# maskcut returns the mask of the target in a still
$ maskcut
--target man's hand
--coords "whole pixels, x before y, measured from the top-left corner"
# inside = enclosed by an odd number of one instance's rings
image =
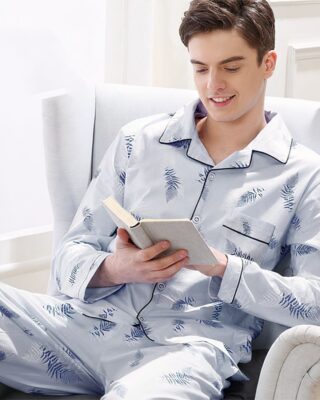
[[[227,266],[228,259],[226,255],[217,250],[213,248],[210,248],[212,252],[218,261],[219,262],[213,265],[197,265],[187,266],[188,269],[197,270],[207,276],[218,276],[223,277],[225,271]]]
[[[186,250],[179,250],[168,256],[155,258],[170,247],[169,241],[162,241],[146,249],[142,250],[131,243],[128,233],[124,229],[118,228],[117,235],[116,249],[115,253],[106,258],[100,266],[90,282],[89,287],[103,287],[132,282],[139,283],[154,283],[168,280],[176,274],[180,269],[188,264],[188,255]]]

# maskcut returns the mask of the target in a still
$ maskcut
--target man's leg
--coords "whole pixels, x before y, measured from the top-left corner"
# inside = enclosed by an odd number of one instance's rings
[[[132,360],[127,372],[121,376],[115,374],[103,400],[130,400],[134,399],[145,400],[189,400],[214,400],[223,398],[222,390],[230,384],[226,379],[236,373],[236,368],[232,366],[231,361],[219,350],[206,342],[198,342],[190,345],[159,346],[151,346],[147,348],[141,348],[136,354],[136,359]],[[123,360],[123,365],[128,364],[128,360]]]
[[[69,394],[73,393],[86,394],[104,391],[101,384],[97,382],[93,374],[80,361],[81,357],[73,352],[71,344],[73,339],[81,337],[78,320],[82,318],[75,310],[70,303],[49,296],[29,293],[1,284],[0,289],[0,382],[26,392],[52,394]]]

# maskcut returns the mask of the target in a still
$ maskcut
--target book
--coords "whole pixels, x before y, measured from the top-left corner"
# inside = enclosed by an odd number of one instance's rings
[[[118,227],[123,228],[127,231],[133,243],[142,250],[162,240],[168,240],[171,244],[171,248],[162,253],[159,257],[164,256],[178,250],[184,249],[188,251],[189,261],[189,265],[211,265],[218,262],[212,252],[191,220],[187,219],[142,219],[139,221],[128,211],[124,208],[111,196],[103,200],[103,204],[111,218]]]

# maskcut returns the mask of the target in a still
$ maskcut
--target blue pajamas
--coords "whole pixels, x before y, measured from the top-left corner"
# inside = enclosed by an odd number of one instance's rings
[[[125,324],[111,325],[104,321],[85,316],[86,311],[78,300],[65,300],[44,295],[33,294],[0,284],[0,381],[25,392],[50,394],[54,395],[77,393],[84,394],[101,393],[103,400],[128,399],[182,399],[219,399],[223,388],[229,385],[226,379],[234,374],[237,369],[226,355],[207,342],[164,345],[150,341],[145,335],[141,335],[138,328]],[[100,300],[102,308],[105,302]],[[130,335],[136,329],[136,335]],[[124,340],[129,336],[131,340]]]

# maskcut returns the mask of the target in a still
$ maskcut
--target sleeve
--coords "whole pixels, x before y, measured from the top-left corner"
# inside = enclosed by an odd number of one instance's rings
[[[218,297],[223,301],[243,310],[248,313],[261,318],[288,326],[293,326],[301,324],[319,324],[320,318],[320,184],[308,189],[301,200],[295,215],[295,223],[291,224],[287,236],[286,244],[290,254],[290,276],[281,276],[278,272],[262,269],[256,262],[232,255],[228,255],[228,264],[223,278],[212,277],[209,290],[211,298]]]
[[[128,159],[124,135],[120,132],[105,154],[96,175],[92,180],[75,216],[70,228],[60,244],[53,258],[53,276],[59,292],[73,298],[77,298],[86,302],[94,302],[119,290],[123,285],[100,288],[88,288],[89,282],[105,258],[111,254],[116,232],[116,226],[109,217],[102,204],[102,200],[111,195],[115,197],[119,203],[123,204],[123,199]]]

